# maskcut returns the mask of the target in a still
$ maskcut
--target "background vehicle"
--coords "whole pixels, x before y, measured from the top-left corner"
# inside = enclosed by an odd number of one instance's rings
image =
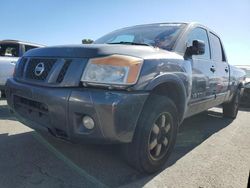
[[[235,66],[245,71],[246,73],[246,78],[244,86],[245,87],[243,95],[241,99],[241,105],[243,106],[250,107],[250,65],[237,65]]]
[[[40,47],[43,47],[43,45],[33,44],[34,43],[23,42],[15,40],[4,40],[0,41],[0,90],[2,94],[0,95],[4,94],[5,85],[8,78],[12,77],[14,70],[15,65],[19,57],[21,57],[23,54],[29,50]]]
[[[99,143],[123,143],[123,150],[125,158],[131,165],[144,172],[151,173],[161,169],[167,160],[174,146],[179,125],[186,118],[218,105],[223,104],[223,113],[225,117],[236,118],[238,111],[239,103],[245,72],[228,64],[225,51],[219,36],[206,27],[196,23],[162,23],[137,26],[121,29],[108,34],[95,41],[94,44],[41,48],[27,52],[17,64],[14,78],[8,79],[6,93],[9,106],[21,122],[35,129],[48,131],[57,137],[68,140],[78,142],[91,141]]]

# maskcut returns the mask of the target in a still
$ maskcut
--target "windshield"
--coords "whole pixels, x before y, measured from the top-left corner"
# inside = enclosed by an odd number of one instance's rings
[[[172,50],[172,48],[181,30],[184,26],[186,24],[151,24],[153,25],[148,25],[136,26],[117,30],[106,35],[100,38],[93,43],[98,44],[119,44],[144,45],[148,45],[157,47],[168,50]]]
[[[7,43],[2,43],[4,44],[0,44],[0,56],[11,57],[19,57],[19,44]]]

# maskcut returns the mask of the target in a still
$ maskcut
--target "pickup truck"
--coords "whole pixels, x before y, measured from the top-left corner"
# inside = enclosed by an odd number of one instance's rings
[[[14,70],[15,65],[19,57],[20,57],[26,52],[29,50],[40,47],[42,47],[42,45],[35,44],[31,43],[14,40],[3,40],[1,41],[0,42],[0,91],[1,95],[0,97],[4,95],[5,85],[8,78],[12,77]]]
[[[44,130],[59,138],[74,142],[111,143],[120,143],[123,155],[129,164],[142,172],[151,173],[158,171],[164,166],[175,144],[178,128],[185,118],[192,116],[215,106],[222,105],[224,116],[228,118],[236,118],[245,74],[244,72],[228,64],[226,54],[220,38],[215,32],[198,23],[159,23],[153,24],[141,25],[120,29],[110,33],[87,45],[70,45],[41,48],[26,52],[22,58],[17,62],[14,78],[8,79],[6,92],[8,104],[11,110],[22,123],[36,130]]]

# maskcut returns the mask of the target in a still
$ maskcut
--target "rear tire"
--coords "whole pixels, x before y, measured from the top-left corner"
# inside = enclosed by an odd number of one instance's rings
[[[234,96],[232,100],[228,103],[223,104],[223,116],[228,118],[235,119],[237,116],[239,108],[240,98],[240,92],[238,89]]]
[[[151,173],[158,171],[163,168],[174,147],[178,130],[178,116],[177,110],[175,105],[169,98],[162,96],[152,95],[147,101],[142,112],[138,121],[137,127],[134,135],[132,143],[123,146],[123,155],[129,164],[137,169],[142,172]]]

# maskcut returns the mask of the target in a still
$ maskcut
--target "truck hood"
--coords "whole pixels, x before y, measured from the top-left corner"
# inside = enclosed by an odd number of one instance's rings
[[[144,59],[159,59],[163,58],[164,59],[166,58],[177,59],[181,58],[181,56],[173,52],[172,52],[149,46],[128,45],[110,44],[90,44],[86,45],[71,45],[47,47],[34,49],[29,51],[24,54],[24,56],[31,57],[51,57],[74,58],[91,58],[105,56],[115,54],[128,55],[141,58]]]

